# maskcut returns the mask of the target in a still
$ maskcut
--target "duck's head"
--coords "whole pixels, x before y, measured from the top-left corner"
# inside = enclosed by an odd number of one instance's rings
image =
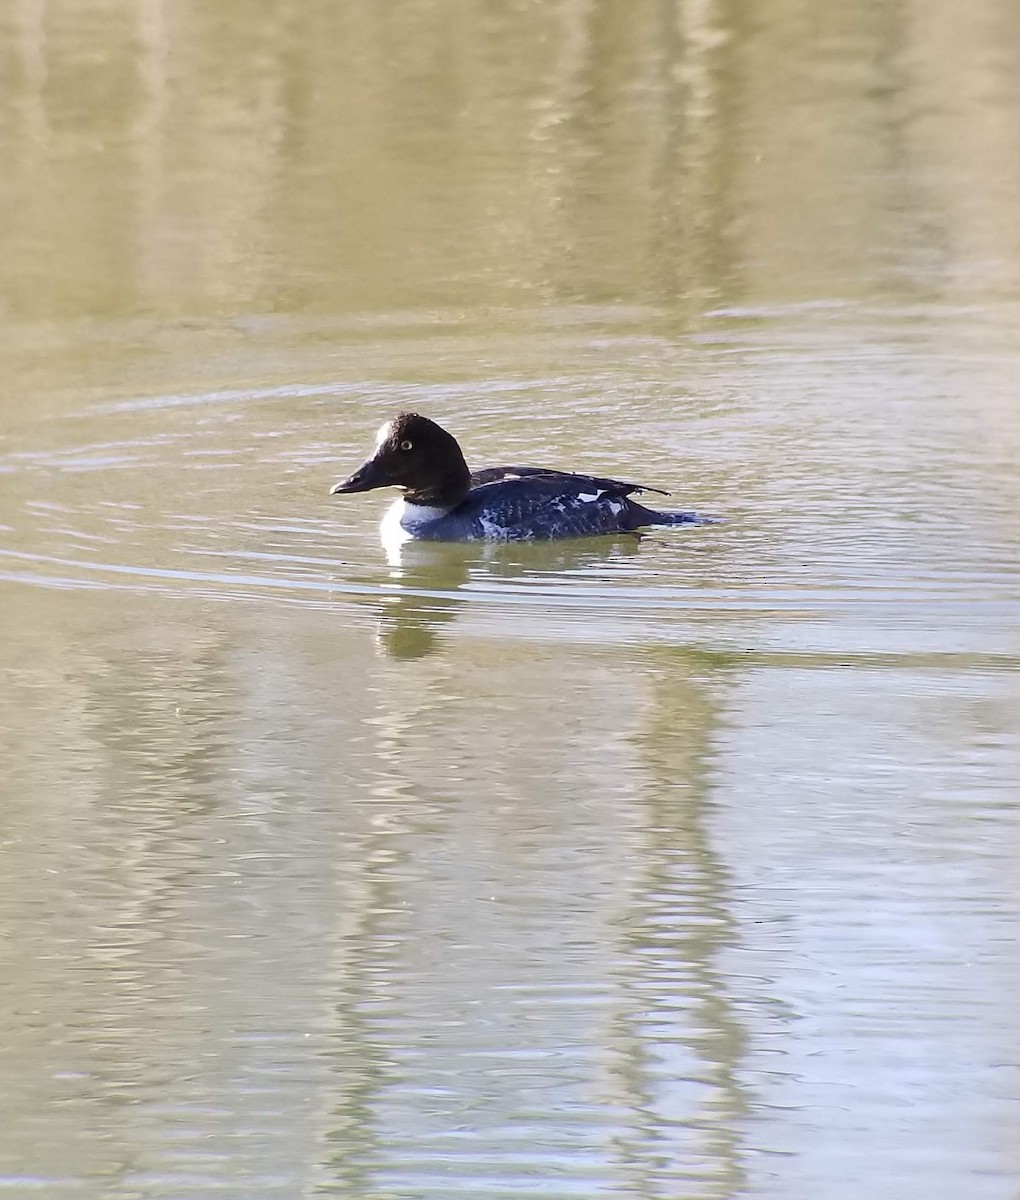
[[[456,439],[432,420],[416,413],[402,412],[383,425],[378,431],[374,453],[356,472],[331,488],[330,495],[345,495],[391,486],[401,489],[410,504],[453,507],[464,498],[470,488],[470,473]]]

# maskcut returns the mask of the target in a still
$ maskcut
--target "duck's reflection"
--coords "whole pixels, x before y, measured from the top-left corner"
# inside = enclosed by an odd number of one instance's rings
[[[479,602],[500,600],[500,586],[514,579],[537,587],[565,574],[592,573],[638,553],[640,534],[625,534],[619,536],[547,542],[485,543],[442,543],[409,541],[386,549],[388,573],[380,582],[376,639],[380,648],[396,659],[416,659],[431,653],[441,644],[440,629],[455,618],[459,610],[473,599]]]

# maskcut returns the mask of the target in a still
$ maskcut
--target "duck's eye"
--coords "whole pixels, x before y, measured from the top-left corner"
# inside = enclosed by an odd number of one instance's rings
[[[410,451],[412,448],[412,442],[406,439],[400,442],[399,447],[401,451]]]

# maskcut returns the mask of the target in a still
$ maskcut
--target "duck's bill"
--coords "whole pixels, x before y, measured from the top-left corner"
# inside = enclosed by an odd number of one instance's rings
[[[334,485],[330,490],[330,495],[349,494],[368,491],[387,485],[387,480],[383,478],[381,469],[375,459],[369,459],[359,469],[346,479]]]

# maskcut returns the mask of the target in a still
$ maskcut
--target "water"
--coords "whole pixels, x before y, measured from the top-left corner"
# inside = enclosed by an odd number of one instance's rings
[[[406,5],[398,22],[380,6],[17,2],[0,19],[0,207],[0,604],[2,608],[0,899],[0,1188],[46,1198],[550,1197],[1014,1200],[1020,1190],[1016,837],[1020,831],[1020,485],[1017,21],[1005,2],[910,13],[882,0],[829,13],[796,2],[745,15],[715,4]],[[397,408],[424,409],[458,434],[472,463],[543,461],[644,480],[725,524],[542,546],[415,546],[388,562],[376,536],[385,495],[329,497]]]

